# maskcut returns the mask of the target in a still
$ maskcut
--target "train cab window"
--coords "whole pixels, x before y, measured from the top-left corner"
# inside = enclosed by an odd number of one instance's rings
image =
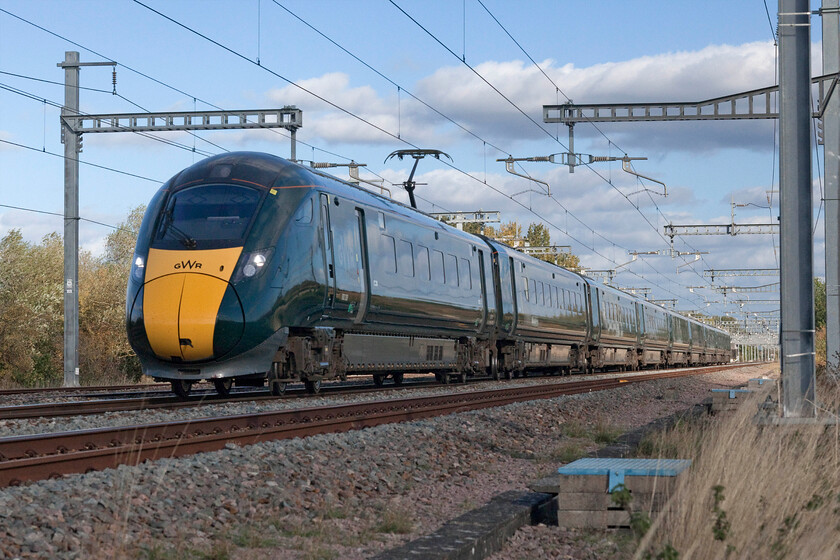
[[[426,246],[418,245],[415,255],[416,262],[415,263],[415,270],[418,277],[427,281],[431,279],[431,274],[429,254],[429,250]]]
[[[397,269],[403,276],[410,277],[414,277],[415,274],[414,269],[413,248],[411,243],[404,240],[400,240],[398,245],[397,258]]]
[[[442,252],[437,250],[433,250],[431,261],[431,272],[433,281],[443,284],[445,283],[444,264],[444,256]]]
[[[157,245],[163,248],[174,248],[181,245],[191,248],[196,248],[199,242],[203,248],[212,248],[238,242],[243,239],[260,203],[263,194],[255,188],[243,186],[221,185],[203,185],[185,188],[174,192],[169,198],[155,236],[153,246]]]
[[[308,198],[303,202],[294,215],[294,222],[298,225],[306,225],[312,223],[313,213],[313,198]]]
[[[460,260],[459,267],[460,285],[464,287],[468,290],[472,290],[471,268],[470,263],[467,259],[461,258]]]

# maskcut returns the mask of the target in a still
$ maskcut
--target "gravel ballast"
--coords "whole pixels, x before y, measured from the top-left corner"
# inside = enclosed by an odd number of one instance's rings
[[[776,367],[767,365],[746,367],[700,376],[628,385],[619,389],[531,402],[376,428],[240,447],[232,445],[221,451],[51,480],[0,490],[0,558],[89,558],[93,557],[158,558],[366,558],[439,528],[444,522],[482,505],[500,492],[525,489],[530,481],[554,472],[560,464],[601,446],[600,441],[686,408],[708,397],[710,389],[745,384],[749,378],[770,374]],[[531,558],[602,557],[619,545],[610,540],[593,542],[556,528],[530,527],[514,535],[511,546],[492,558]],[[555,551],[548,555],[518,554],[545,537]],[[25,422],[3,428],[13,433],[30,424]],[[583,556],[563,555],[576,545]]]

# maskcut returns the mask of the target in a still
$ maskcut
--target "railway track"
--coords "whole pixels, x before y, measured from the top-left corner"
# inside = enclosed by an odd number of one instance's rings
[[[302,387],[289,389],[283,397],[272,396],[267,389],[234,392],[229,397],[222,397],[212,391],[202,394],[191,395],[186,401],[168,392],[162,395],[145,394],[132,398],[99,398],[95,400],[62,402],[53,402],[0,407],[0,420],[21,419],[43,417],[47,418],[76,415],[92,415],[112,412],[154,409],[169,409],[188,408],[210,404],[222,404],[249,400],[258,402],[276,400],[282,398],[305,398],[313,396]],[[396,387],[392,385],[378,386],[337,384],[323,387],[319,395],[327,396],[385,391]],[[399,388],[418,388],[440,386],[437,382],[430,380],[406,381]]]
[[[739,364],[678,370],[613,378],[556,383],[480,391],[459,392],[434,396],[422,396],[319,407],[311,407],[234,416],[216,417],[114,428],[104,428],[69,432],[0,438],[0,487],[73,473],[86,472],[168,457],[178,457],[200,452],[220,450],[229,443],[245,445],[266,441],[347,431],[390,423],[414,420],[525,401],[610,389],[633,383],[703,374],[744,366]]]
[[[173,409],[190,408],[211,404],[223,404],[246,400],[262,402],[275,400],[279,398],[271,395],[266,389],[237,391],[226,397],[219,396],[214,390],[194,394],[185,400],[163,391],[145,391],[128,398],[116,398],[118,394],[81,395],[95,400],[79,401],[51,402],[0,407],[0,420],[36,418],[52,418],[66,416],[103,414],[113,412],[159,409]],[[320,394],[324,396],[333,396],[385,391],[395,388],[394,385],[377,386],[353,382],[324,385]],[[440,387],[438,383],[429,378],[423,379],[406,380],[400,387],[406,389]],[[304,398],[312,396],[302,386],[288,389],[284,398]],[[468,383],[484,383],[492,380],[488,378],[469,379]],[[628,375],[639,375],[638,371]]]

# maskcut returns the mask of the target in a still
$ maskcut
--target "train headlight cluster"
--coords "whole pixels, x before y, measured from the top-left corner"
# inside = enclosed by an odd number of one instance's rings
[[[133,259],[131,271],[131,275],[135,280],[142,281],[144,276],[145,268],[145,258],[135,253]]]
[[[262,250],[243,254],[240,259],[240,265],[233,279],[233,284],[244,279],[251,279],[260,275],[265,268],[274,249],[270,248]]]

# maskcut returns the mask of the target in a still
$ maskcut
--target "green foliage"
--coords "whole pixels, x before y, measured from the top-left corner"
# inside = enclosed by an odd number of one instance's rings
[[[411,533],[413,529],[413,522],[409,513],[401,509],[395,509],[387,508],[382,511],[379,521],[374,530],[379,533],[406,534]]]
[[[611,501],[617,506],[628,511],[633,498],[629,489],[623,484],[619,484],[611,491]]]
[[[31,243],[24,240],[19,230],[12,230],[0,240],[0,329],[0,385],[42,386],[59,385],[63,378],[63,239],[57,232],[47,235],[38,243]],[[139,379],[141,373],[138,360],[129,347],[125,334],[125,296],[135,240],[144,209],[139,207],[133,210],[123,224],[106,238],[105,250],[100,258],[82,250],[79,257],[79,285],[80,369],[84,383]]]
[[[715,516],[715,522],[712,528],[714,540],[725,541],[729,534],[731,523],[727,518],[726,513],[720,506],[725,499],[723,492],[725,486],[717,485],[713,487],[714,497],[713,512]]]
[[[630,527],[634,535],[637,539],[641,539],[648,531],[652,525],[652,521],[649,515],[645,512],[632,512],[630,515]]]
[[[631,491],[623,484],[619,484],[611,491],[611,498],[612,502],[629,513],[629,524],[632,531],[638,541],[647,533],[651,526],[652,521],[649,515],[645,512],[633,512],[631,507],[633,498]]]
[[[814,278],[814,293],[815,315],[815,328],[818,330],[826,324],[826,283],[818,278]]]

